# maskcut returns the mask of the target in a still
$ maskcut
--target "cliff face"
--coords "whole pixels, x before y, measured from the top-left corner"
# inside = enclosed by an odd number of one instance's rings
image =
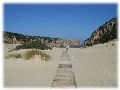
[[[46,37],[36,36],[30,36],[17,33],[9,32],[4,31],[4,43],[13,44],[27,42],[28,42],[32,41],[30,42],[35,41],[41,41],[42,43],[47,45],[51,47],[58,47],[65,46],[70,45],[68,46],[75,45],[80,45],[80,41],[78,40],[69,40],[57,38]]]
[[[99,27],[96,31],[93,32],[91,36],[87,39],[85,40],[84,44],[87,46],[95,44],[104,43],[110,41],[114,39],[117,39],[117,25],[118,27],[117,22],[117,18],[113,18],[107,22],[103,25]]]
[[[80,44],[80,40],[75,40],[77,39],[72,40],[60,39],[56,41],[55,44],[56,47],[60,47],[64,46],[62,47],[69,46],[79,46]]]
[[[25,35],[17,33],[10,32],[4,31],[4,40],[3,38],[4,42],[5,43],[9,43],[10,44],[14,43],[14,41],[17,43],[27,42],[32,41],[38,41],[38,40],[42,41],[46,41],[51,42],[53,38],[54,40],[55,38],[55,40],[59,38],[56,38],[45,37],[37,36],[33,36]]]

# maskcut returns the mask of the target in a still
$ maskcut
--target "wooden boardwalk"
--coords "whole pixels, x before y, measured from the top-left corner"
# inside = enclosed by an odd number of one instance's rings
[[[72,70],[72,65],[70,63],[70,59],[68,54],[67,51],[63,51],[60,61],[58,69],[55,77],[52,84],[52,87],[77,87],[74,74]]]

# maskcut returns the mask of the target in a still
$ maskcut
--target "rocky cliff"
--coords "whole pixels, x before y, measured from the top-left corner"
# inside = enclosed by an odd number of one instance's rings
[[[65,46],[70,45],[68,46],[74,45],[78,45],[76,46],[80,45],[80,41],[78,40],[71,40],[56,38],[48,37],[34,36],[25,35],[17,33],[9,32],[4,31],[4,40],[3,38],[4,42],[4,43],[11,44],[21,43],[25,42],[40,41],[41,41],[41,43],[45,44],[51,47],[58,47]]]
[[[101,26],[95,31],[93,32],[89,38],[85,40],[84,44],[87,46],[95,44],[104,43],[105,43],[114,39],[117,39],[117,25],[118,27],[117,22],[117,18],[115,17],[113,18]]]

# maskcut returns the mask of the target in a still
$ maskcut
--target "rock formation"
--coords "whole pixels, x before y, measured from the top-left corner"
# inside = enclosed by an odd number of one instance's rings
[[[9,32],[5,32],[4,30],[4,43],[13,44],[27,42],[37,41],[41,41],[41,43],[48,45],[46,46],[55,47],[61,47],[69,45],[69,46],[74,45],[78,45],[76,46],[80,45],[80,41],[78,40],[71,40],[56,38],[46,37],[34,36],[30,36],[17,33]]]
[[[105,23],[104,25],[100,26],[97,30],[93,32],[91,36],[87,39],[85,40],[84,44],[87,46],[95,44],[104,43],[105,43],[114,39],[117,39],[117,25],[118,27],[117,22],[117,18],[112,18],[112,19]]]

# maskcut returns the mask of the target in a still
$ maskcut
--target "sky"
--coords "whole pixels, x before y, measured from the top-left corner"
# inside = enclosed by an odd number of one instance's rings
[[[117,17],[117,4],[4,4],[4,30],[6,31],[13,32],[30,35],[44,36],[55,37],[63,38],[68,39],[77,39],[84,40],[88,38],[92,33],[93,32],[107,21],[113,18],[113,17]]]

